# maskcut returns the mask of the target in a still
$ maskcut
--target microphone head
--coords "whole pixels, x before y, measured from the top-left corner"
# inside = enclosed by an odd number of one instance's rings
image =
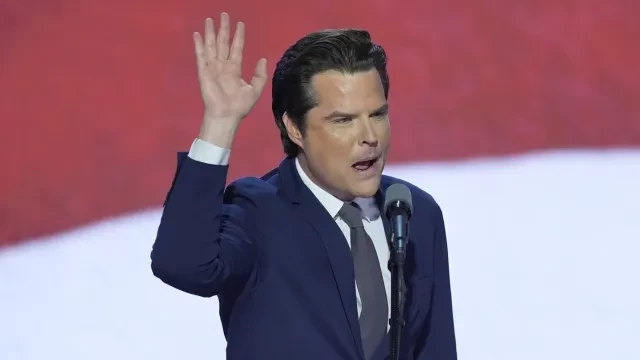
[[[410,217],[412,210],[412,198],[411,193],[408,187],[400,183],[396,183],[388,187],[385,194],[385,201],[384,210],[388,217],[388,215],[390,210],[394,210],[399,208],[405,210]]]

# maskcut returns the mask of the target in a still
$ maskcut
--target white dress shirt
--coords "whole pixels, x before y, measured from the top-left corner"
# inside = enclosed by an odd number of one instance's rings
[[[387,318],[390,312],[390,304],[391,274],[387,267],[387,262],[389,258],[389,250],[382,220],[379,211],[373,198],[358,198],[354,200],[363,210],[363,222],[365,230],[372,240],[378,256],[381,269],[387,298],[388,310]],[[335,197],[317,185],[309,178],[300,165],[297,158],[295,164],[302,181],[311,191],[334,219],[347,240],[350,247],[350,227],[337,215],[345,202]],[[230,149],[225,149],[199,139],[195,139],[190,149],[188,156],[194,160],[205,163],[215,165],[227,165],[229,160]],[[362,308],[361,302],[357,287],[355,287],[356,293],[358,315],[360,315]]]

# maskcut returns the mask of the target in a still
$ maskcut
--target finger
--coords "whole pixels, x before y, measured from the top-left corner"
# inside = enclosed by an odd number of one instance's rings
[[[223,60],[228,60],[229,50],[229,17],[227,13],[221,13],[221,21],[220,28],[218,33],[217,42],[217,58]]]
[[[205,21],[205,43],[204,41],[205,56],[208,58],[212,58],[216,57],[216,40],[215,35],[214,24],[213,19],[207,18]]]
[[[201,35],[196,31],[193,35],[195,51],[195,55],[196,55],[198,75],[200,76],[204,70],[206,61],[205,54],[205,49]]]
[[[234,63],[240,64],[242,62],[243,50],[244,46],[245,28],[244,23],[238,21],[236,29],[233,40],[231,46],[229,60]]]
[[[267,74],[267,61],[265,58],[261,58],[256,65],[254,74],[251,80],[251,84],[257,97],[262,93],[262,92],[267,82],[268,77]]]

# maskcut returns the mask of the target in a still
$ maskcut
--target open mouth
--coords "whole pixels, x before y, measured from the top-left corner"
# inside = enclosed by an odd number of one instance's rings
[[[376,164],[379,159],[379,157],[375,157],[377,158],[366,160],[360,161],[353,164],[352,167],[356,170],[362,172],[364,172],[372,168]]]

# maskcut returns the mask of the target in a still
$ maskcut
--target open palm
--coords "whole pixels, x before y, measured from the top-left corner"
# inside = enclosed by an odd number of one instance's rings
[[[245,82],[242,77],[242,61],[245,32],[244,23],[238,22],[232,43],[229,45],[230,34],[229,17],[226,13],[222,13],[220,19],[220,28],[216,38],[213,20],[208,17],[205,22],[204,40],[198,32],[194,33],[195,50],[197,61],[198,75],[202,97],[205,108],[205,116],[209,118],[240,122],[251,110],[259,98],[267,82],[266,58],[260,59],[255,68],[255,72],[250,82]]]

